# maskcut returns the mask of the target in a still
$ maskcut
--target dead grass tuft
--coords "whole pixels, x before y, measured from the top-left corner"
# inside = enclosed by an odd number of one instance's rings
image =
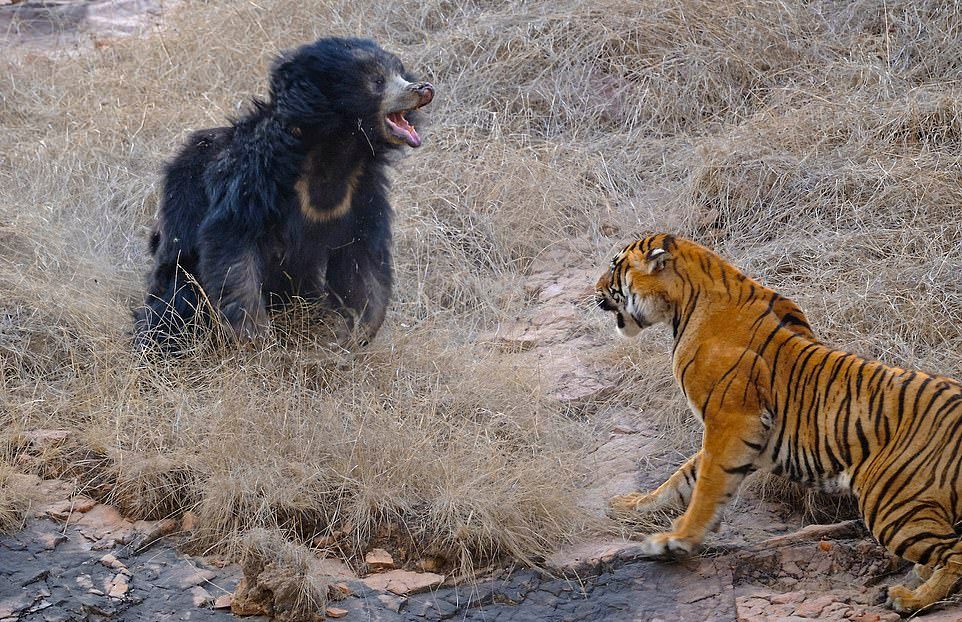
[[[302,546],[288,542],[282,533],[265,529],[255,529],[245,534],[242,539],[243,552],[241,557],[244,577],[234,596],[233,611],[242,615],[263,614],[281,622],[312,622],[324,620],[323,614],[327,601],[329,586],[327,582],[312,566],[311,562],[313,558],[310,552]]]
[[[0,534],[16,531],[22,527],[36,496],[35,478],[31,478],[18,473],[12,466],[0,460]]]

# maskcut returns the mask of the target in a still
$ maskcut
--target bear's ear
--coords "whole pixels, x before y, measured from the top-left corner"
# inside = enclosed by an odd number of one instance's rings
[[[271,63],[270,72],[270,86],[271,98],[274,99],[281,93],[289,91],[294,77],[293,75],[294,71],[293,54],[288,51],[284,51]]]

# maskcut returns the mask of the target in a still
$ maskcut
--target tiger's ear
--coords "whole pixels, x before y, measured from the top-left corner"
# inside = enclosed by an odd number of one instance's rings
[[[646,254],[641,266],[637,266],[648,274],[653,274],[663,269],[668,260],[671,258],[671,254],[663,248],[653,248]]]

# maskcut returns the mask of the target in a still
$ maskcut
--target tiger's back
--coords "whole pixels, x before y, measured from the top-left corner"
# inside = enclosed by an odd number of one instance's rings
[[[631,336],[650,324],[662,322],[673,327],[673,372],[692,409],[706,425],[702,449],[657,490],[613,498],[613,509],[643,511],[674,505],[687,508],[670,533],[651,535],[644,544],[651,554],[689,553],[718,519],[719,512],[747,474],[761,468],[828,491],[851,490],[857,498],[863,518],[875,537],[894,553],[925,566],[931,577],[915,591],[897,585],[890,590],[890,602],[900,611],[916,610],[944,597],[962,574],[962,545],[954,527],[962,517],[960,473],[962,466],[962,385],[952,379],[891,367],[818,343],[802,311],[791,301],[750,279],[714,253],[690,241],[663,235],[638,240],[619,254],[597,285],[600,307],[615,313],[619,332]]]

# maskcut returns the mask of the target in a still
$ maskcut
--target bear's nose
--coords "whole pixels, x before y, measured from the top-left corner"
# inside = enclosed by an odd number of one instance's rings
[[[434,86],[428,82],[421,82],[414,85],[413,90],[418,94],[419,98],[417,105],[417,107],[421,107],[427,105],[433,100],[434,94]]]

